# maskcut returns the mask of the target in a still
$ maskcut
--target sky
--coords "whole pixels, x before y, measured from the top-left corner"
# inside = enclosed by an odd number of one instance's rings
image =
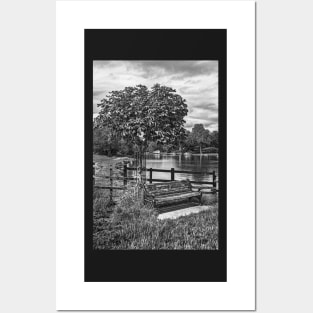
[[[185,119],[186,123],[185,126],[189,131],[196,124],[203,124],[206,129],[213,131],[218,129],[218,61],[93,61],[93,112],[95,117],[99,110],[97,105],[110,91],[117,90],[121,90],[128,86],[134,86],[140,84],[145,85],[150,88],[157,83],[171,87],[186,100],[188,108],[188,113]]]

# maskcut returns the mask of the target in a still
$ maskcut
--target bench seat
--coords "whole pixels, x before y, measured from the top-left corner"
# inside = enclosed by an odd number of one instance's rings
[[[172,200],[174,201],[176,200],[189,198],[196,197],[200,196],[201,192],[185,192],[183,193],[167,195],[159,197],[155,197],[155,201],[158,202],[168,202]]]
[[[197,200],[197,203],[201,204],[202,194],[201,190],[194,191],[190,183],[187,179],[186,181],[173,181],[164,183],[160,183],[152,184],[145,185],[145,191],[144,195],[145,203],[150,203],[156,208],[167,205],[171,205],[176,204],[179,202],[186,202],[186,201],[190,202],[190,200],[195,199]]]

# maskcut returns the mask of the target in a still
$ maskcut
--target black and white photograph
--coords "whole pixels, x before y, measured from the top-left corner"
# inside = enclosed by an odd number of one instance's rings
[[[217,60],[152,60],[148,61],[122,60],[114,61],[94,60],[93,65],[93,229],[93,249],[148,249],[219,250],[218,235],[219,231],[218,218],[219,210],[218,195],[219,169],[218,76],[219,65]]]
[[[85,34],[85,281],[185,281],[226,281],[226,90],[226,30],[191,30],[160,29],[122,30],[86,29]],[[140,271],[141,265],[167,262],[166,271],[155,270],[146,275]],[[188,264],[197,266],[196,272],[190,268],[181,275],[179,269]],[[215,272],[202,272],[208,262],[216,268]],[[103,261],[113,270],[108,273],[100,271]],[[125,258],[134,271],[128,271],[121,263]]]

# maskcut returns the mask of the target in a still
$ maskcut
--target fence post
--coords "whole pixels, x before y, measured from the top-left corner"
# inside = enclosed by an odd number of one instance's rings
[[[112,173],[113,175],[112,171],[113,173],[112,165],[110,165],[110,186],[113,187],[113,182]],[[113,190],[114,189],[110,188],[110,203],[113,204]]]
[[[149,181],[151,185],[152,183],[152,168],[150,168],[149,171]]]
[[[93,185],[95,185],[95,162],[93,162]]]
[[[123,172],[124,180],[124,186],[128,185],[127,184],[127,164],[128,163],[124,162],[124,168]]]
[[[216,174],[214,170],[213,173],[213,188],[216,189]]]
[[[175,169],[173,168],[171,168],[171,181],[174,181],[175,179]]]

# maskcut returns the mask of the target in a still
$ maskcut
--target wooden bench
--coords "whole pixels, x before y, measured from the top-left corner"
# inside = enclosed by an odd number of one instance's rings
[[[193,203],[194,205],[193,199],[197,199],[197,205],[201,205],[202,201],[202,193],[200,190],[196,191],[193,191],[193,188],[188,180],[184,181],[174,181],[162,183],[147,184],[143,187],[145,188],[144,197],[145,203],[151,203],[154,208],[159,208],[170,205],[172,206],[180,203],[187,202],[191,207]]]

